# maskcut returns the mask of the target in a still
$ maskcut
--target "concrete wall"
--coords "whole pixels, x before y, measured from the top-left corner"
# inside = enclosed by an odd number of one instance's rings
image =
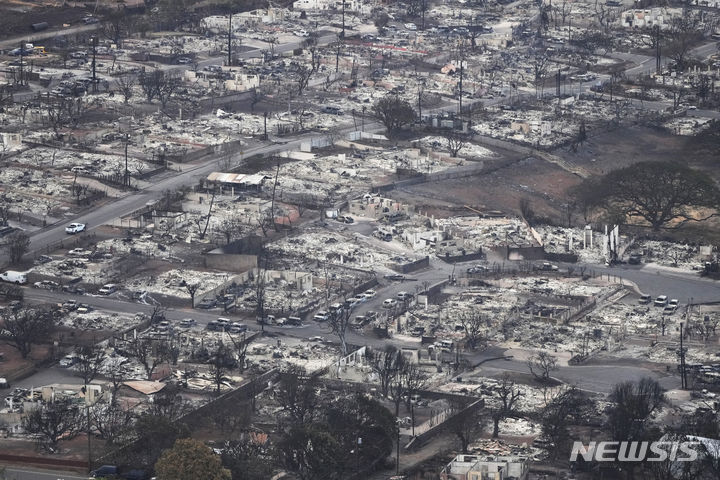
[[[409,273],[429,267],[429,255],[423,258],[410,263],[402,264],[393,264],[389,265],[392,269],[400,273]]]
[[[215,269],[240,273],[257,268],[257,256],[253,255],[237,254],[209,253],[204,256],[204,263],[205,267]]]

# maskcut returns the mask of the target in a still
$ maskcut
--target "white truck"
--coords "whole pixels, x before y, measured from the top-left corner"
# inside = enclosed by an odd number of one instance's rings
[[[22,272],[8,270],[0,274],[0,280],[11,283],[20,284],[26,284],[27,280],[26,273]]]

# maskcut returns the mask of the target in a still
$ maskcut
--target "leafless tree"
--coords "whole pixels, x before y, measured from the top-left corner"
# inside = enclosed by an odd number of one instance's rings
[[[160,342],[156,342],[148,338],[143,338],[139,336],[129,341],[128,346],[128,354],[134,358],[140,363],[144,370],[148,380],[152,379],[153,374],[158,366],[168,360],[168,350]]]
[[[110,40],[119,48],[121,47],[121,40],[128,34],[129,20],[124,9],[118,8],[113,10],[104,17],[101,23],[101,30],[104,36]]]
[[[535,88],[536,98],[540,98],[544,89],[544,84],[547,74],[549,66],[549,59],[544,52],[536,52],[532,58],[533,80],[533,84]]]
[[[237,367],[241,374],[244,370],[245,366],[245,361],[247,353],[247,350],[251,342],[244,333],[239,339],[231,335],[229,336],[233,345],[237,363]]]
[[[515,414],[516,408],[516,403],[522,394],[520,390],[515,388],[515,385],[506,372],[501,379],[501,383],[495,393],[500,404],[492,411],[493,427],[493,438],[499,437],[499,423],[503,420]]]
[[[483,425],[485,421],[485,412],[479,409],[475,409],[463,416],[458,416],[450,421],[449,426],[449,431],[455,435],[459,442],[462,453],[469,453],[468,448],[471,443],[481,436],[483,429]],[[452,406],[456,412],[460,412],[467,406],[465,401],[462,403],[455,401]]]
[[[135,84],[136,84],[136,78],[133,74],[125,73],[118,76],[115,81],[116,86],[123,96],[125,105],[127,104],[132,97]]]
[[[458,131],[453,128],[444,129],[442,135],[446,141],[447,147],[453,157],[457,157],[460,151],[464,148],[468,141],[468,136]]]
[[[369,364],[373,372],[378,375],[380,382],[381,392],[386,398],[389,394],[389,386],[392,378],[394,378],[403,361],[402,357],[396,347],[392,345],[387,345],[384,350],[369,350],[367,355]]]
[[[77,361],[75,371],[76,375],[83,379],[84,386],[90,384],[96,377],[103,362],[106,357],[104,352],[100,347],[83,346],[76,349],[76,355]]]
[[[609,7],[603,3],[595,0],[594,8],[595,12],[595,19],[605,34],[609,33],[612,27],[619,17],[619,8]]]
[[[410,409],[413,396],[423,388],[425,387],[428,377],[418,364],[406,362],[402,371],[402,377],[405,390],[404,394],[407,408]]]
[[[258,225],[260,228],[263,236],[267,236],[268,230],[275,225],[275,218],[270,208],[267,208],[259,212],[257,219]]]
[[[151,102],[158,94],[158,89],[159,85],[163,80],[164,75],[162,71],[157,69],[149,73],[144,72],[139,75],[138,79],[138,83],[146,96],[147,102]]]
[[[475,349],[483,340],[483,330],[489,323],[489,319],[480,313],[475,311],[459,316],[459,319],[465,332],[466,340],[467,344],[471,349]]]
[[[309,84],[309,82],[313,74],[313,69],[305,66],[300,66],[295,73],[296,81],[297,95],[301,96]]]
[[[226,379],[226,375],[234,364],[231,351],[221,342],[210,358],[210,374],[216,387],[216,394],[220,394],[222,386]]]
[[[200,283],[189,283],[185,282],[185,287],[191,297],[191,307],[194,308],[194,299],[196,294],[200,287]]]
[[[85,423],[78,406],[68,401],[57,401],[53,403],[48,403],[30,411],[23,419],[23,427],[26,432],[38,435],[38,442],[41,447],[50,452],[55,452],[61,439],[70,440],[81,432]]]
[[[349,329],[351,313],[350,309],[344,308],[328,319],[328,325],[332,333],[338,336],[341,346],[341,356],[345,356],[349,353],[347,351],[346,334],[348,327]]]
[[[45,111],[45,122],[50,125],[57,138],[60,137],[59,129],[64,126],[76,126],[79,122],[83,115],[87,112],[88,106],[87,102],[81,98],[76,98],[68,96],[60,96],[54,97],[44,96],[40,96],[39,100]]]
[[[104,403],[98,402],[89,409],[90,421],[94,429],[105,442],[109,445],[122,445],[126,440],[130,439],[132,434],[134,433],[132,427],[134,419],[134,415],[132,409],[125,409],[114,403]]]
[[[117,394],[125,379],[121,366],[122,362],[118,357],[113,357],[107,360],[107,372],[105,376],[109,382],[111,395],[110,402],[111,405],[115,405],[117,400]]]
[[[163,108],[165,108],[171,97],[178,91],[182,84],[181,80],[178,76],[174,75],[164,75],[162,81],[158,84],[157,91],[157,96],[160,101]]]
[[[706,27],[699,14],[687,11],[681,15],[670,18],[670,27],[665,31],[663,53],[673,60],[674,60],[680,70],[684,71],[687,66],[689,54],[692,48],[697,42],[703,38],[704,28]]]
[[[558,369],[557,358],[543,351],[542,351],[528,358],[527,365],[532,375],[538,380],[545,383],[549,381],[551,372]]]
[[[242,234],[242,221],[238,215],[233,215],[224,219],[215,228],[224,238],[226,244],[229,244],[238,234]]]

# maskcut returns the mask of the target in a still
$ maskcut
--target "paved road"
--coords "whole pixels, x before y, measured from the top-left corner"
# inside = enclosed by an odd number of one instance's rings
[[[48,471],[24,468],[20,467],[6,467],[4,479],[9,480],[87,480],[89,475],[78,475],[77,473],[73,473],[54,471]]]
[[[689,272],[683,273],[648,265],[635,266],[631,265],[623,265],[612,267],[593,265],[587,265],[588,270],[592,270],[597,274],[617,276],[635,283],[642,293],[649,294],[654,296],[663,295],[679,299],[681,303],[686,303],[692,298],[694,303],[704,303],[720,301],[720,282],[707,279],[700,277],[698,273]]]

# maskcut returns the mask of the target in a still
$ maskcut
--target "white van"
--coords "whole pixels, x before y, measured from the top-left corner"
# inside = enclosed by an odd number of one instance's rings
[[[11,283],[20,284],[26,284],[27,282],[26,274],[22,272],[12,271],[9,270],[0,274],[0,280]]]

